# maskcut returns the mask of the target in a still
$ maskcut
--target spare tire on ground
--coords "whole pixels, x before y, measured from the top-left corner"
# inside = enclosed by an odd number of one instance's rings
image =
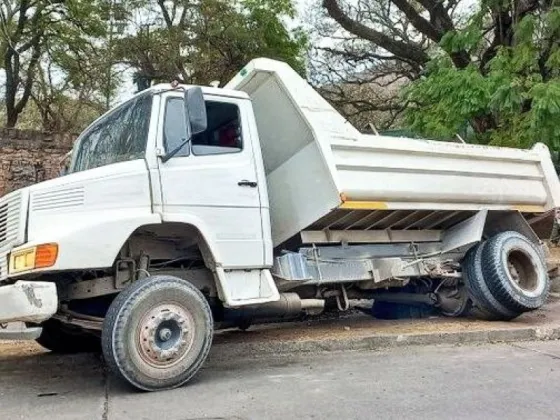
[[[518,311],[511,311],[503,305],[494,297],[486,283],[482,270],[482,253],[486,244],[483,242],[468,251],[463,262],[463,278],[469,292],[470,297],[473,303],[471,311],[471,315],[481,319],[490,320],[511,320],[522,313]]]

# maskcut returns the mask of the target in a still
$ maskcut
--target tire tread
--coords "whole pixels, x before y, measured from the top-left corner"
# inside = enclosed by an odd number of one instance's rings
[[[211,345],[213,334],[213,323],[211,310],[207,301],[200,291],[189,282],[175,277],[162,275],[150,277],[136,282],[120,293],[111,304],[104,321],[102,337],[102,349],[107,364],[110,370],[118,374],[138,389],[152,391],[176,388],[188,382],[198,371],[208,355]],[[115,340],[115,331],[122,331],[125,326],[126,318],[131,312],[138,298],[148,293],[156,292],[170,286],[177,286],[185,288],[195,295],[204,310],[206,322],[204,345],[201,352],[193,364],[189,367],[188,372],[179,382],[168,385],[154,387],[143,384],[138,380],[132,366],[127,360],[123,340]]]
[[[482,268],[482,255],[487,244],[483,242],[468,251],[463,264],[465,282],[470,293],[474,306],[477,310],[473,311],[479,317],[489,320],[510,320],[518,316],[520,312],[511,310],[504,306],[500,302],[491,292],[486,283]]]
[[[533,310],[538,308],[544,304],[548,295],[549,285],[548,278],[545,279],[546,285],[544,293],[539,297],[535,299],[530,299],[519,294],[514,294],[508,290],[507,285],[508,279],[501,260],[502,256],[501,253],[507,241],[514,239],[520,240],[535,251],[539,257],[540,263],[545,267],[544,271],[546,274],[546,267],[542,255],[542,251],[532,243],[524,236],[517,232],[513,231],[505,231],[491,238],[488,242],[482,254],[482,264],[484,277],[487,285],[493,296],[505,307],[510,311],[525,312]]]

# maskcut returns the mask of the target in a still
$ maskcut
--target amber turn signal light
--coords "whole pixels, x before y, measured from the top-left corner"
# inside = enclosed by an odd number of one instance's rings
[[[35,268],[44,268],[53,266],[56,262],[58,255],[58,245],[54,243],[49,243],[37,246],[35,254]]]

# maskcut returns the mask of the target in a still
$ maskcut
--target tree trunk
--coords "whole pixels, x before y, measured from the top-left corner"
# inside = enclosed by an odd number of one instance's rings
[[[496,123],[494,117],[490,114],[483,115],[477,116],[471,119],[471,124],[476,134],[483,134],[496,127]]]
[[[16,125],[19,115],[16,111],[15,109],[7,109],[7,120],[5,126],[7,128],[14,128]]]

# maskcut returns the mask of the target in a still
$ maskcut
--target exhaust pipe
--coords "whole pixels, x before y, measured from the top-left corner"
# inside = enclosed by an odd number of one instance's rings
[[[278,301],[243,307],[238,309],[224,308],[224,321],[227,323],[239,324],[241,321],[254,320],[274,319],[283,320],[297,317],[303,312],[313,315],[318,315],[324,310],[325,302],[323,299],[302,299],[295,293],[281,293]]]

